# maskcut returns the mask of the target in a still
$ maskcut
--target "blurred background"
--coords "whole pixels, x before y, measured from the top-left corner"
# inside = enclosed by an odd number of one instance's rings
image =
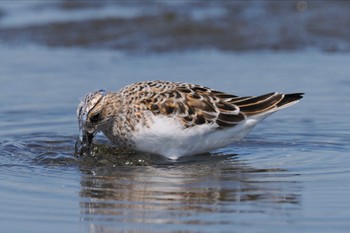
[[[62,0],[60,1],[2,1],[0,5],[0,41],[5,44],[20,45],[31,43],[53,47],[106,48],[135,53],[163,52],[205,49],[215,49],[227,51],[271,50],[299,50],[312,49],[331,52],[345,52],[350,50],[350,30],[348,30],[350,23],[350,1],[344,1],[243,1],[102,1]]]

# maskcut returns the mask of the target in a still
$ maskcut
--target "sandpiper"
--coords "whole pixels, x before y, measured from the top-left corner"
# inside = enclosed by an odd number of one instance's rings
[[[144,81],[129,85],[116,92],[111,92],[100,90],[87,94],[78,106],[77,110],[80,132],[80,138],[77,142],[79,155],[89,150],[94,135],[100,131],[114,144],[134,150],[144,152],[161,155],[171,159],[176,159],[182,156],[205,153],[228,145],[242,138],[259,122],[276,111],[292,105],[302,98],[303,93],[284,94],[275,92],[257,96],[249,96],[241,97],[194,84],[165,81]]]

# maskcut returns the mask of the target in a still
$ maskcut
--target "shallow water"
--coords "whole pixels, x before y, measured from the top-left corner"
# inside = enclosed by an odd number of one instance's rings
[[[281,53],[254,53],[234,54],[209,51],[143,56],[127,55],[106,50],[51,49],[35,46],[25,46],[20,48],[2,48],[0,73],[1,99],[0,108],[1,150],[0,173],[0,221],[3,232],[78,232],[117,232],[121,231],[142,232],[313,232],[347,232],[349,228],[350,204],[348,197],[350,193],[349,142],[349,68],[348,63],[350,56],[346,54],[327,54],[315,52]],[[298,104],[273,115],[256,127],[245,140],[207,155],[194,156],[171,162],[161,157],[123,151],[109,146],[102,135],[97,139],[95,147],[96,157],[84,158],[74,156],[74,146],[78,131],[75,110],[81,96],[94,89],[103,88],[116,90],[128,83],[146,79],[163,79],[199,83],[222,90],[242,95],[259,94],[274,90],[287,92],[302,91],[306,93],[305,98]]]
[[[255,49],[302,48],[316,47],[320,50],[348,51],[347,30],[341,29],[347,18],[332,16],[347,13],[348,3],[331,5],[327,2],[309,2],[309,11],[296,13],[294,1],[284,5],[271,2],[244,4],[239,2],[226,6],[224,2],[199,4],[193,3],[176,4],[154,3],[146,5],[82,2],[70,3],[66,1],[47,4],[32,1],[18,4],[0,3],[0,144],[0,232],[243,232],[349,232],[350,196],[350,96],[350,53],[325,53],[307,50],[270,52]],[[74,155],[74,145],[78,136],[78,125],[75,112],[80,98],[89,92],[98,89],[117,90],[132,82],[155,79],[191,82],[239,95],[257,95],[273,91],[290,92],[306,92],[305,97],[297,104],[273,115],[257,126],[245,139],[227,147],[202,155],[187,157],[172,161],[158,156],[121,150],[110,145],[102,135],[98,136],[94,146],[94,157],[79,157]],[[148,26],[141,30],[161,29],[160,24],[153,27],[152,20],[176,21],[169,30],[176,35],[188,32],[188,36],[173,39],[154,33],[150,44],[138,39],[140,34],[118,38],[119,29],[128,28],[141,17]],[[114,35],[123,44],[114,44],[100,32],[84,34],[86,42],[70,40],[76,35],[75,27],[79,28],[116,15],[121,26]],[[267,25],[258,37],[263,43],[257,46],[254,40],[237,41],[233,44],[225,22],[245,22],[237,34],[256,32],[256,19],[260,17],[268,21],[274,11],[285,16],[279,23]],[[197,34],[176,29],[185,23],[178,15],[184,14],[191,23],[189,28],[196,28],[213,21],[212,28],[222,28],[225,33],[218,35],[211,31],[201,31]],[[285,33],[273,34],[290,21],[298,23],[291,25],[292,34]],[[335,23],[338,27],[330,27],[334,37],[332,43],[328,43],[329,27]],[[316,24],[321,14],[329,24]],[[97,26],[108,29],[111,22],[107,20]],[[251,52],[228,52],[240,47]],[[238,7],[243,14],[227,14]],[[55,37],[58,29],[63,31],[62,37]],[[213,36],[224,39],[213,41]],[[298,32],[300,24],[306,27]],[[276,36],[272,41],[269,33]]]
[[[0,5],[0,40],[7,43],[18,44],[28,43],[28,41],[53,47],[107,48],[139,53],[146,52],[160,52],[196,49],[216,49],[224,51],[281,50],[291,51],[308,48],[315,48],[324,51],[350,51],[350,34],[348,29],[350,21],[350,5],[348,1],[296,1],[292,0],[278,1],[153,1],[78,1],[62,0],[46,2],[32,0],[24,2],[18,1],[2,1]]]

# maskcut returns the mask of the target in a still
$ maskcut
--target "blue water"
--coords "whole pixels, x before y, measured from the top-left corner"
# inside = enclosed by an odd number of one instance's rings
[[[237,52],[207,48],[158,52],[133,52],[103,46],[99,48],[72,46],[51,46],[44,42],[39,43],[19,37],[15,43],[0,42],[0,233],[75,232],[260,232],[349,232],[350,200],[350,156],[350,94],[350,54],[345,52],[329,53],[314,49],[290,50],[252,50]],[[196,83],[238,95],[256,95],[274,91],[287,92],[305,92],[305,96],[298,104],[274,114],[255,127],[245,139],[227,147],[204,155],[187,157],[174,162],[158,156],[125,151],[110,146],[102,134],[98,136],[94,157],[75,157],[74,147],[78,134],[78,127],[75,111],[81,97],[96,89],[118,90],[124,86],[136,81],[156,79]],[[94,12],[89,7],[79,6],[77,11],[57,9],[48,4],[40,7],[33,3],[12,5],[6,2],[0,9],[0,34],[3,28],[25,26],[45,22],[61,22],[69,20],[87,20]],[[97,18],[116,13],[127,19],[146,14],[143,8],[137,9],[127,4],[120,9],[104,7],[98,8],[100,13]],[[202,8],[192,11],[196,20],[219,17],[224,12],[219,8]],[[249,14],[256,15],[262,14],[254,3]],[[179,10],[182,4],[168,5]],[[159,8],[146,6],[153,13]],[[42,10],[43,15],[35,15]]]
[[[1,96],[0,126],[1,130],[0,209],[1,229],[5,232],[118,232],[123,231],[168,232],[346,232],[349,228],[350,204],[348,197],[350,193],[349,142],[349,127],[348,64],[349,54],[326,54],[317,52],[275,53],[270,52],[237,54],[209,51],[142,56],[120,54],[106,50],[50,49],[34,46],[17,48],[2,48],[0,75]],[[74,156],[74,145],[78,132],[75,110],[81,96],[94,89],[103,88],[117,90],[128,83],[147,79],[163,79],[198,83],[240,95],[260,94],[275,90],[287,92],[302,91],[306,93],[305,98],[296,105],[273,115],[256,127],[245,140],[207,155],[185,158],[175,162],[159,157],[113,150],[105,146],[105,139],[100,135],[100,158],[78,158]]]

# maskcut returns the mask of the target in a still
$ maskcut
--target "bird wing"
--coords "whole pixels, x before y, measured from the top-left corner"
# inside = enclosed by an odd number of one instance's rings
[[[183,83],[177,83],[167,82],[162,83],[154,82],[143,83],[143,86],[148,85],[147,91],[148,95],[139,99],[149,111],[156,115],[162,115],[176,118],[182,122],[186,128],[204,124],[216,124],[221,128],[233,127],[243,121],[248,117],[279,109],[283,106],[296,101],[301,98],[302,93],[288,94],[287,95],[275,92],[259,96],[249,96],[241,97],[212,89],[198,85]]]

